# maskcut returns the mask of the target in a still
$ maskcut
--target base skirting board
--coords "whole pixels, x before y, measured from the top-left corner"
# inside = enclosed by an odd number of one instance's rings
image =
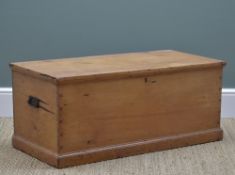
[[[222,99],[221,112],[221,116],[224,117],[229,118],[227,117],[231,118],[235,118],[235,106],[234,108],[235,104],[235,88],[223,88],[222,91]]]
[[[226,118],[230,117],[235,118],[235,88],[223,88],[222,91],[222,100],[221,115],[222,117],[226,117]],[[12,93],[12,88],[8,87],[6,88],[0,88],[0,117],[11,117],[13,116]]]
[[[12,88],[8,87],[10,88],[0,88],[0,116],[3,117],[12,117],[13,115],[13,111],[12,96]]]
[[[57,168],[63,168],[71,166],[79,165],[96,162],[100,161],[113,159],[135,155],[157,151],[170,149],[182,147],[199,144],[222,140],[223,136],[223,131],[219,128],[213,128],[209,129],[200,131],[195,131],[190,133],[180,134],[175,135],[163,136],[159,138],[145,139],[133,142],[123,143],[113,145],[97,147],[83,150],[79,150],[68,153],[60,153],[54,152],[37,144],[27,140],[27,139],[18,135],[13,135],[13,147],[32,156]]]

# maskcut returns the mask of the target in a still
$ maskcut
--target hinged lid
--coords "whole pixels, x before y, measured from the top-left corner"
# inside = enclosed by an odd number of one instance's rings
[[[223,65],[226,63],[223,61],[194,55],[180,52],[176,51],[166,50],[161,51],[153,51],[134,53],[116,54],[112,55],[90,56],[78,58],[70,58],[49,60],[33,61],[12,63],[11,65],[13,70],[16,71],[30,72],[30,74],[43,77],[49,79],[59,82],[71,80],[82,80],[103,78],[112,77],[131,77],[144,74],[154,74],[162,72],[179,70],[193,68],[204,67],[208,67],[217,65]]]

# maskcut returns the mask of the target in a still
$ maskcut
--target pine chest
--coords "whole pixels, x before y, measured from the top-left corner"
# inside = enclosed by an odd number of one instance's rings
[[[58,168],[94,162],[161,150],[221,140],[223,136],[220,126],[221,92],[221,79],[224,62],[222,61],[175,51],[166,50],[134,53],[109,55],[62,59],[21,62],[11,64],[13,80],[14,125],[13,146],[16,148]]]

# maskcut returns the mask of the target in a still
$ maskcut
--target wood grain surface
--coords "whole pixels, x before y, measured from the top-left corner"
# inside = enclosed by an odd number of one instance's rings
[[[94,56],[90,56],[78,58],[70,58],[50,60],[33,61],[14,63],[12,63],[13,69],[20,71],[26,72],[26,73],[30,71],[32,75],[38,76],[42,78],[55,79],[60,82],[67,81],[84,80],[91,79],[93,80],[99,78],[112,78],[119,77],[137,76],[140,74],[151,74],[164,71],[172,71],[197,68],[198,67],[206,67],[221,64],[225,64],[224,61],[209,58],[196,55],[189,54],[181,52],[169,50],[163,51],[154,51],[134,53],[118,54],[108,55]]]
[[[174,51],[154,51],[156,52],[121,54],[95,57],[83,59],[66,59],[12,64],[13,68],[14,128],[13,144],[15,148],[19,149],[49,164],[59,168],[111,159],[149,152],[214,141],[222,139],[222,131],[220,127],[221,88],[222,72],[224,62]],[[32,96],[40,100],[40,108],[29,105],[28,100]],[[67,77],[71,79],[65,83],[57,83]],[[101,74],[109,74],[108,78],[100,79]],[[31,75],[37,73],[40,78]]]

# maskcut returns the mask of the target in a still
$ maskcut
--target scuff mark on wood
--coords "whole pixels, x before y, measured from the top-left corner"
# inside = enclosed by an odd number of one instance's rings
[[[148,78],[146,76],[144,79],[145,83],[149,82],[148,81]]]

